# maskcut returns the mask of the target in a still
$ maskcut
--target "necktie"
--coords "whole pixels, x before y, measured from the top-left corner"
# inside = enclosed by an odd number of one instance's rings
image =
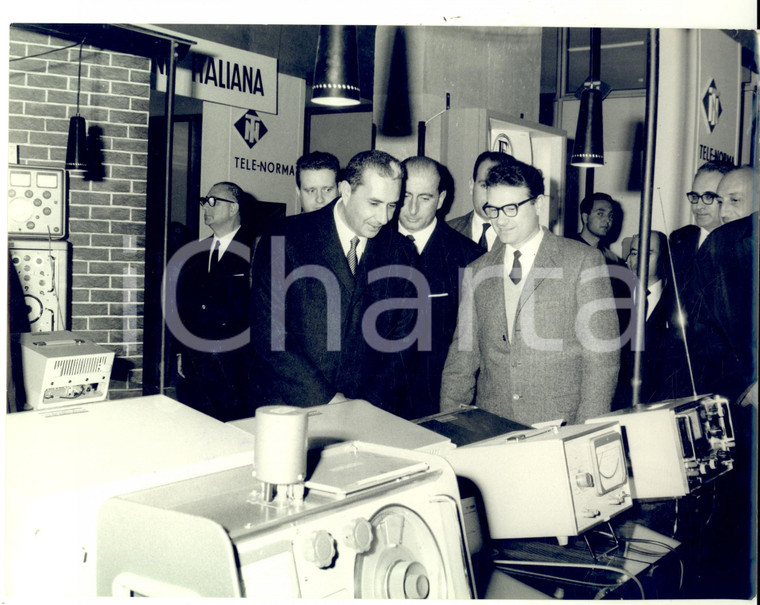
[[[521,253],[519,250],[515,250],[514,255],[514,259],[512,268],[510,272],[510,278],[512,282],[516,285],[521,281],[522,277],[522,268],[521,264],[519,260]]]
[[[488,250],[488,241],[487,243],[486,233],[489,227],[491,226],[490,223],[484,223],[482,229],[482,233],[478,243],[484,250]]]
[[[216,240],[213,252],[212,251],[209,267],[209,273],[215,272],[215,269],[219,262],[220,242],[219,240]]]
[[[357,263],[357,247],[359,243],[360,239],[356,236],[351,239],[350,248],[347,255],[347,259],[350,270],[352,274],[355,274]]]
[[[406,236],[411,242],[415,242],[415,238],[414,237],[412,234],[407,234]]]

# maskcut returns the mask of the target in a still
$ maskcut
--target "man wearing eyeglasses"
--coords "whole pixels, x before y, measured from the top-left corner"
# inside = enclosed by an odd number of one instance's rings
[[[213,185],[206,196],[200,198],[203,221],[212,230],[212,236],[191,244],[194,253],[181,268],[177,288],[177,305],[182,326],[172,332],[182,345],[178,360],[178,380],[177,391],[180,401],[222,421],[249,417],[254,411],[248,407],[248,346],[243,342],[229,346],[223,345],[228,339],[239,338],[249,329],[250,266],[252,234],[242,223],[241,215],[245,194],[236,183],[220,182]]]
[[[607,266],[601,253],[594,248],[556,236],[540,226],[539,215],[546,201],[542,174],[534,167],[517,161],[492,168],[487,177],[487,201],[483,208],[504,247],[495,248],[469,265],[459,312],[457,330],[445,364],[441,394],[442,411],[452,410],[471,403],[511,420],[528,425],[562,419],[570,424],[582,423],[586,419],[609,411],[619,369],[619,329]]]
[[[724,175],[732,169],[732,164],[725,162],[709,162],[702,165],[695,175],[691,191],[686,194],[685,199],[689,203],[694,220],[694,224],[687,225],[672,232],[670,236],[670,245],[676,279],[683,304],[690,306],[689,300],[693,292],[694,262],[697,251],[711,232],[722,224],[720,212],[721,208],[718,198],[718,187]]]

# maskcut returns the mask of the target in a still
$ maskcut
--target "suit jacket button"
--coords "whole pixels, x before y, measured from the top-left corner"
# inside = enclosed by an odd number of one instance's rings
[[[516,393],[514,395],[513,393],[512,399],[516,401],[520,399],[520,395]]]
[[[202,304],[201,307],[201,309],[205,310],[206,309],[206,305],[204,304]]]

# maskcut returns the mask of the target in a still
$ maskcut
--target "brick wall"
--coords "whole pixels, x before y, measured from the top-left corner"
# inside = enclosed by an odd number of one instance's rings
[[[141,395],[147,161],[150,82],[150,61],[146,58],[112,52],[85,45],[82,52],[80,113],[86,120],[88,129],[100,128],[104,173],[102,181],[86,180],[83,173],[70,173],[68,239],[71,244],[71,328],[115,351],[117,356],[110,388],[110,398]],[[9,111],[9,143],[19,145],[19,164],[64,168],[69,118],[76,113],[77,80],[79,45],[70,48],[33,58],[10,62]],[[71,42],[10,27],[10,58],[24,57],[70,46]]]

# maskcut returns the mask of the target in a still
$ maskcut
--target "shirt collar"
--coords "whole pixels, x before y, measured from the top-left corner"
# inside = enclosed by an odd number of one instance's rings
[[[434,218],[430,224],[421,230],[411,233],[399,223],[399,233],[405,236],[411,235],[414,239],[414,244],[419,254],[421,254],[432,234],[437,224],[437,218]]]
[[[333,209],[334,219],[339,238],[344,254],[347,255],[351,246],[351,240],[355,237],[359,237],[359,243],[356,251],[358,260],[360,258],[366,246],[367,238],[357,234],[349,227],[341,216],[338,210],[339,205],[342,204],[342,200],[338,200]]]
[[[240,228],[238,227],[230,232],[220,237],[215,236],[214,234],[211,245],[212,252],[218,240],[219,242],[219,255],[220,259],[224,253]]]

